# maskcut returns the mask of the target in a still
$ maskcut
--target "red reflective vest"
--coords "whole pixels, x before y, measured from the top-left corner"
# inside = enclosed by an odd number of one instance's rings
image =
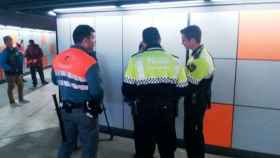
[[[87,83],[86,79],[86,75],[88,70],[92,65],[96,64],[96,60],[91,56],[89,55],[84,51],[80,49],[76,48],[70,48],[56,56],[54,60],[53,61],[53,69],[57,77],[64,77],[64,79],[63,80],[59,80],[58,84],[61,86],[66,86],[75,89],[84,90],[88,90],[88,89],[87,85],[83,84],[82,83]],[[72,80],[76,82],[75,83],[71,83]],[[78,84],[77,83],[77,82],[80,83],[82,84]]]

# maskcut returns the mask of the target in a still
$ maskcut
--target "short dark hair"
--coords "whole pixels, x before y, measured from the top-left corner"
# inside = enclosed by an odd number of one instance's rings
[[[181,32],[188,40],[193,39],[197,40],[195,41],[199,43],[201,42],[201,28],[200,30],[199,26],[195,25],[191,25],[181,30]]]
[[[29,40],[30,45],[31,44],[34,44],[34,40]]]
[[[9,36],[5,36],[4,35],[3,40],[5,44],[10,40],[12,40],[12,37],[8,35]]]
[[[157,42],[161,39],[158,29],[155,27],[149,27],[143,30],[143,42],[149,46],[156,45],[160,44]]]
[[[142,42],[141,41],[138,47],[138,51],[142,51],[144,47],[144,43]]]
[[[88,25],[80,25],[76,27],[73,33],[73,40],[75,44],[78,44],[82,42],[84,38],[86,38],[90,36],[91,34],[92,33],[96,31],[90,26]]]

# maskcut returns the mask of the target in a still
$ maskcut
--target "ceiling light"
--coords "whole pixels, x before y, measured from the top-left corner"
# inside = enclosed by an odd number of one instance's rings
[[[22,29],[20,27],[7,25],[6,28],[9,29],[16,29],[14,30]]]
[[[170,2],[153,2],[147,3],[133,4],[129,4],[121,5],[122,8],[127,9],[142,9],[157,8],[174,7],[180,7],[189,6],[200,5],[205,3],[205,1],[201,0],[194,0],[192,1],[186,1]]]
[[[53,11],[56,13],[70,13],[85,12],[103,11],[109,10],[111,9],[115,9],[118,7],[114,6],[96,6],[94,7],[82,7],[72,8],[68,8],[54,9]]]
[[[48,11],[48,15],[52,16],[56,16],[56,13],[53,11]]]

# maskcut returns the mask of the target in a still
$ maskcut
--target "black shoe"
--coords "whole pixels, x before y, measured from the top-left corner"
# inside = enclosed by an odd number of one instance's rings
[[[43,81],[42,84],[43,85],[45,85],[49,83],[47,81]]]
[[[36,88],[37,86],[37,84],[35,84],[34,83],[33,88]]]
[[[30,101],[23,99],[18,101],[20,102],[18,103],[25,104],[30,103]]]

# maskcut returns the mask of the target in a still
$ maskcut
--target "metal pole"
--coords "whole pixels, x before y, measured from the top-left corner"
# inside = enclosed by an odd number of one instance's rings
[[[58,105],[59,105],[58,102],[56,95],[57,94],[54,94],[52,95],[56,110],[57,115],[58,117],[61,134],[63,143],[64,142],[66,142],[66,139],[64,125],[62,119],[61,113],[60,109]]]
[[[110,139],[108,140],[113,140],[114,134],[113,136],[113,132],[110,125],[107,114],[106,109],[104,104],[102,104],[102,109],[103,107],[104,114],[106,121],[107,127],[110,135]]]

